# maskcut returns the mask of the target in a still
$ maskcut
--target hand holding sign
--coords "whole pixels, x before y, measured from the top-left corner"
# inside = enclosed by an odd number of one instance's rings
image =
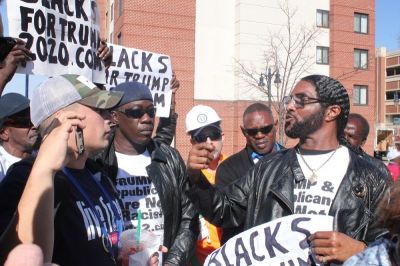
[[[342,263],[350,257],[355,254],[363,250],[366,246],[364,242],[358,241],[344,234],[339,232],[329,231],[320,231],[311,235],[309,239],[311,243],[312,250],[315,255],[316,259],[323,263],[332,262],[336,262]]]
[[[111,49],[107,46],[106,39],[102,39],[99,46],[98,50],[97,50],[99,58],[103,61],[105,68],[108,69],[111,65],[113,57],[113,55]]]
[[[27,61],[31,60],[31,54],[30,50],[25,47],[25,42],[19,39],[15,39],[16,42],[14,46],[2,62],[0,62],[0,94],[1,92],[1,88],[4,87],[7,82],[11,80],[16,71],[17,67],[21,64],[25,64]]]

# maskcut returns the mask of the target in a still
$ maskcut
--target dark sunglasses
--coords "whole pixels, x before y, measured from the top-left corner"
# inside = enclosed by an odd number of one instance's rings
[[[207,138],[211,138],[209,139],[213,141],[221,140],[222,136],[222,132],[217,130],[212,130],[214,131],[209,131],[204,133],[200,132],[199,134],[194,134],[192,137],[193,140],[197,143],[202,143],[207,141]]]
[[[4,123],[4,126],[9,126],[19,128],[28,128],[33,127],[33,125],[30,119],[30,117],[13,117],[11,118],[7,118]]]
[[[274,126],[275,125],[271,124],[270,125],[260,128],[253,128],[243,129],[246,134],[250,136],[255,136],[260,132],[265,135],[270,133]]]
[[[145,110],[143,109],[127,109],[123,111],[117,111],[124,114],[129,117],[136,119],[138,119],[142,117],[146,114],[148,114],[150,118],[155,118],[156,108],[150,108]]]

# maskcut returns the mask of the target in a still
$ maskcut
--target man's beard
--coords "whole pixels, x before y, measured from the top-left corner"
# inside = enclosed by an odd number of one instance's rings
[[[285,132],[288,137],[293,138],[304,138],[308,136],[318,130],[322,126],[324,117],[324,110],[320,110],[318,113],[305,118],[303,121],[296,121],[290,129],[286,129]]]

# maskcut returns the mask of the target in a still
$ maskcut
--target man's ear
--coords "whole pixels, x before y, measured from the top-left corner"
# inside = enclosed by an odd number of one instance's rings
[[[325,120],[328,122],[330,122],[334,120],[340,115],[341,111],[341,107],[338,105],[330,105],[332,106],[328,106],[328,108],[326,110]]]
[[[120,124],[119,123],[119,117],[117,113],[118,112],[114,110],[110,112],[111,114],[111,122],[115,124],[116,125]]]
[[[9,130],[6,128],[2,128],[4,129],[0,129],[0,140],[3,142],[5,142],[9,140]]]

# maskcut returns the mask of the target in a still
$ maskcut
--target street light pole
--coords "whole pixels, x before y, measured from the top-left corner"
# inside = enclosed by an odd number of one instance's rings
[[[274,72],[271,72],[271,68],[269,66],[267,70],[266,68],[266,73],[262,73],[261,72],[258,86],[263,87],[266,85],[267,87],[268,99],[268,106],[271,107],[272,101],[272,79],[275,75],[274,84],[278,87],[281,83],[279,71],[277,68]],[[264,83],[264,78],[266,79],[267,83],[267,84]]]

